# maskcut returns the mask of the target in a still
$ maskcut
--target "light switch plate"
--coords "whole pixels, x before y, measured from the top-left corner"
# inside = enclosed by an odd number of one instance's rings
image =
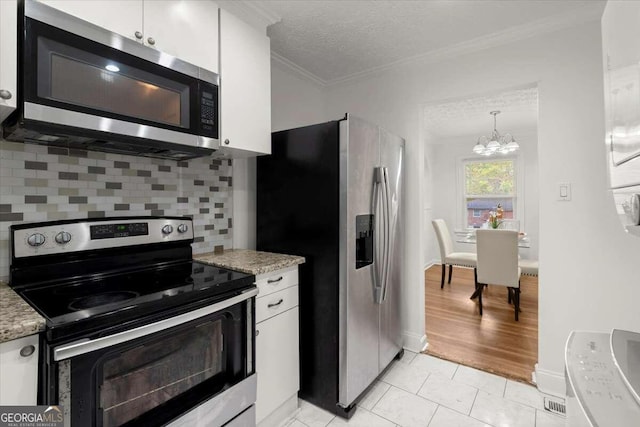
[[[570,201],[571,199],[571,184],[569,183],[559,183],[558,186],[558,195],[557,200],[560,201]]]

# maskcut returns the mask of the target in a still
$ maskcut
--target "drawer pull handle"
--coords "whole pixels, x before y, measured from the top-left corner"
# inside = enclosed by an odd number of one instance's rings
[[[27,345],[20,350],[20,355],[23,357],[28,357],[32,355],[35,351],[35,346],[33,345]]]
[[[267,283],[276,283],[282,280],[283,280],[283,276],[281,276],[276,279],[269,279],[268,278]]]
[[[283,299],[282,298],[276,303],[272,303],[268,304],[268,308],[271,308],[276,307],[283,303]]]

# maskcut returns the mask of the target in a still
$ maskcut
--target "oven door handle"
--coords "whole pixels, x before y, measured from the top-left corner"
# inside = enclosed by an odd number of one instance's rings
[[[56,347],[53,351],[54,360],[59,361],[84,354],[94,351],[126,342],[180,325],[197,319],[219,311],[254,297],[258,294],[258,289],[254,288],[244,291],[238,295],[217,303],[195,310],[153,323],[111,335],[91,340],[87,339]]]

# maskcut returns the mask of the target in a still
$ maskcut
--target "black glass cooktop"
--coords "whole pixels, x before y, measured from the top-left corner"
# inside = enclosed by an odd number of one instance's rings
[[[156,306],[164,308],[180,305],[220,295],[225,295],[252,286],[254,281],[254,276],[189,260],[182,262],[114,274],[97,275],[90,277],[20,290],[21,295],[46,318],[49,328],[98,317],[112,316],[112,322],[118,321],[118,313],[131,310]]]

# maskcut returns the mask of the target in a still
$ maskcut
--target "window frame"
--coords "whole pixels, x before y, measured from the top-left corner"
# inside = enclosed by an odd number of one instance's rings
[[[524,188],[524,173],[523,156],[519,153],[510,155],[500,155],[488,157],[482,156],[470,156],[459,158],[457,162],[457,170],[458,181],[456,187],[457,199],[457,205],[456,209],[457,215],[457,224],[460,231],[466,231],[474,228],[467,225],[467,206],[466,201],[467,197],[485,198],[508,197],[513,197],[514,201],[513,206],[513,215],[514,219],[518,219],[523,227],[525,223]],[[482,163],[503,160],[513,160],[515,185],[515,192],[511,195],[490,196],[466,195],[466,181],[465,177],[466,165],[473,163]]]

